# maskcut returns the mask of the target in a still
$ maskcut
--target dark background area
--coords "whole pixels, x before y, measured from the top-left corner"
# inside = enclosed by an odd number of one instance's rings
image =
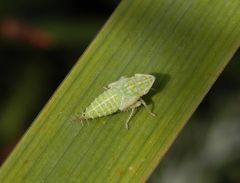
[[[117,6],[119,2],[118,0],[96,0],[83,2],[74,0],[67,1],[47,0],[37,0],[33,1],[27,0],[0,0],[0,7],[0,94],[1,99],[0,108],[0,163],[2,163],[20,139],[44,105],[68,73],[75,63]],[[214,182],[223,183],[240,183],[240,71],[240,51],[238,51],[206,97],[164,158],[161,164],[154,172],[148,182],[185,183],[189,182],[200,183]]]
[[[7,155],[16,144],[42,108],[65,77],[91,41],[109,17],[118,4],[118,1],[100,0],[102,1],[88,1],[84,2],[73,0],[69,1],[43,0],[37,0],[33,1],[27,0],[0,0],[0,84],[1,88],[0,121],[0,162],[2,163]]]

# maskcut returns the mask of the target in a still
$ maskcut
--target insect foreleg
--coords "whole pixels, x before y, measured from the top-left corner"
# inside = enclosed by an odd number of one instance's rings
[[[140,100],[141,104],[143,104],[143,105],[146,109],[149,114],[153,116],[156,116],[156,114],[155,114],[150,110],[145,102],[141,97]]]

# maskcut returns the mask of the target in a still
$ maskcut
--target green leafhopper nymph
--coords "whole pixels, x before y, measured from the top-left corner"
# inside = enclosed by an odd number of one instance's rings
[[[118,80],[114,82],[107,85],[106,90],[95,99],[85,110],[80,116],[80,120],[94,119],[95,118],[109,115],[114,113],[118,111],[126,111],[131,110],[131,113],[126,121],[125,126],[128,130],[128,124],[134,113],[136,108],[143,105],[151,115],[155,116],[155,114],[150,111],[147,107],[146,103],[144,101],[141,97],[147,94],[151,88],[156,78],[152,75],[146,74],[136,74],[131,77],[122,77]]]

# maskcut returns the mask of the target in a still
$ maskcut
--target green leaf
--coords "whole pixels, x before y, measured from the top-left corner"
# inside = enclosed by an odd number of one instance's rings
[[[13,182],[136,182],[144,182],[151,173],[196,108],[239,46],[240,42],[240,0],[186,0],[182,1],[170,0],[153,0],[145,1],[133,0],[129,1],[123,0],[119,6],[101,31],[45,107],[1,169],[0,178],[2,183]],[[82,127],[81,122],[70,122],[74,115],[78,114],[98,95],[103,92],[103,87],[124,75],[130,76],[136,73],[152,73],[158,78],[155,87],[156,91],[150,93],[145,98],[149,105],[157,115],[155,118],[149,115],[143,107],[139,108],[137,113],[131,121],[129,130],[124,129],[124,123],[129,113],[119,113],[90,121]]]

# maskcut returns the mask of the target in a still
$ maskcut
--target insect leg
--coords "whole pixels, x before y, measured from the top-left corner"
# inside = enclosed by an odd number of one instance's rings
[[[130,120],[133,116],[135,111],[135,108],[131,108],[131,112],[128,118],[125,123],[126,130],[127,129],[129,129],[129,125],[128,124]]]
[[[151,111],[148,107],[144,100],[141,98],[140,99],[140,100],[143,105],[146,109],[149,114],[153,116],[155,116],[157,115],[152,112]]]
[[[89,127],[89,121],[90,120],[86,119],[87,124]]]
[[[81,120],[79,117],[80,115],[81,114],[77,113],[73,115],[72,115],[70,119],[70,122],[73,123],[78,122],[79,120],[80,119],[80,123],[81,121]]]
[[[140,101],[137,101],[136,103],[130,106],[125,110],[127,110],[131,109],[131,112],[125,124],[125,126],[128,130],[129,127],[128,124],[130,120],[133,116],[136,109],[138,107],[142,104]]]

